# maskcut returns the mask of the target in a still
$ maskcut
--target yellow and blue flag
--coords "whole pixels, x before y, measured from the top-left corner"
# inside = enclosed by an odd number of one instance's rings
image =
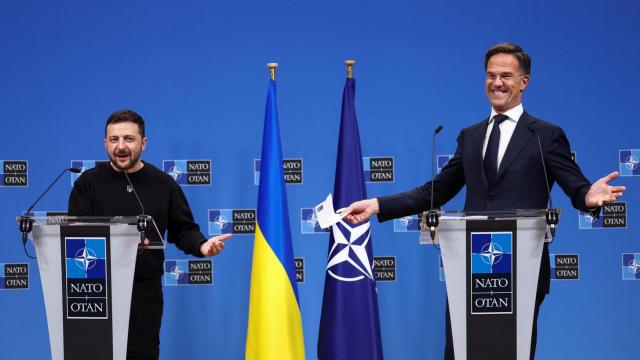
[[[333,226],[330,238],[317,352],[319,360],[374,360],[383,359],[375,278],[373,274],[373,260],[372,241],[369,222],[357,225],[342,220]],[[355,79],[348,78],[344,87],[336,170],[333,196],[335,209],[345,208],[353,202],[367,198],[364,177],[360,140],[354,102],[355,96]]]
[[[295,274],[294,259],[283,170],[283,162],[276,102],[276,88],[274,80],[270,80],[266,108],[262,148],[260,180],[251,279],[249,314],[246,347],[246,359],[301,360],[305,358],[301,315]]]

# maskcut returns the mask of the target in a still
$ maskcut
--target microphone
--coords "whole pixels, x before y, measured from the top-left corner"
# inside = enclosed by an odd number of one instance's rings
[[[81,173],[81,169],[73,168],[65,168],[50,184],[40,195],[29,207],[26,211],[24,215],[20,216],[19,224],[19,228],[22,234],[22,242],[26,252],[26,243],[28,238],[28,234],[32,231],[33,225],[33,220],[28,215],[34,207],[53,186],[67,171],[74,173]],[[27,256],[32,257],[28,254],[27,252]]]
[[[549,181],[546,169],[544,157],[539,134],[537,130],[533,124],[529,124],[528,128],[535,133],[539,147],[540,158],[541,158],[545,183],[547,189],[548,199],[548,205],[545,216],[547,225],[549,226],[551,237],[550,242],[555,237],[556,227],[559,222],[559,209],[553,207],[552,197],[550,190]]]
[[[436,240],[435,239],[435,235],[436,229],[439,224],[439,216],[436,210],[434,210],[434,189],[435,167],[435,139],[439,132],[443,129],[443,125],[439,125],[434,131],[432,136],[431,169],[431,190],[430,209],[427,213],[427,217],[426,222],[429,228],[432,241]]]

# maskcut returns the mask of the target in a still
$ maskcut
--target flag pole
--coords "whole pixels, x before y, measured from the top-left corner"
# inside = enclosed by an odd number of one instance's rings
[[[352,72],[353,65],[357,62],[354,60],[346,60],[345,63],[347,67],[347,78],[352,78],[353,76],[353,70]]]
[[[275,70],[278,66],[278,63],[268,63],[267,66],[270,70],[270,76],[271,80],[275,80]]]

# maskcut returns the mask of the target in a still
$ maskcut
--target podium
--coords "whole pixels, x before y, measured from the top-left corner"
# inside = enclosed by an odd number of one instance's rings
[[[537,284],[547,224],[545,218],[546,210],[521,210],[490,212],[441,212],[435,238],[431,239],[430,231],[426,226],[426,212],[421,223],[420,242],[425,244],[438,243],[440,247],[445,277],[455,356],[456,360],[516,360],[529,359]]]
[[[128,327],[133,279],[140,235],[137,229],[138,217],[79,217],[53,216],[49,217],[29,217],[33,222],[32,240],[35,246],[45,303],[52,359],[126,359]]]

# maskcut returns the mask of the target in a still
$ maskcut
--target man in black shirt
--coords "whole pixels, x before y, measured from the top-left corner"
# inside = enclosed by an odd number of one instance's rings
[[[223,240],[230,238],[229,234],[206,239],[195,222],[187,200],[179,185],[169,176],[152,165],[141,160],[141,155],[147,144],[143,117],[130,110],[123,110],[113,113],[107,120],[105,131],[105,145],[110,161],[84,172],[75,183],[69,199],[68,215],[83,216],[136,216],[141,214],[141,208],[135,195],[134,188],[140,198],[145,213],[154,219],[157,229],[152,224],[145,243],[162,241],[160,234],[168,233],[167,239],[187,254],[200,257],[217,255],[224,247]],[[163,273],[164,252],[159,249],[140,251],[137,257],[133,287],[127,351],[127,359],[157,359],[159,355],[159,336],[163,304],[161,277]],[[130,179],[133,189],[129,183],[126,176]]]

